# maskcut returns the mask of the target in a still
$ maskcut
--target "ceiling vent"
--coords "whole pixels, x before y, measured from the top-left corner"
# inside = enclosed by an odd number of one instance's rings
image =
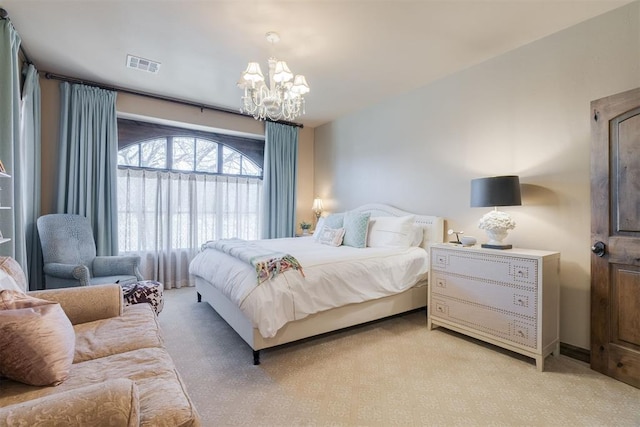
[[[154,74],[158,74],[161,63],[154,61],[131,55],[127,55],[127,67],[147,72]]]

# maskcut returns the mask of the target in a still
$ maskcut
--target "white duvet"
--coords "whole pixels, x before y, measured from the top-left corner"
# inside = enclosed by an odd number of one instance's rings
[[[265,338],[273,337],[281,327],[290,321],[301,319],[311,314],[337,307],[392,295],[406,290],[427,277],[428,267],[428,253],[420,247],[398,248],[356,248],[345,246],[336,247],[320,244],[311,237],[260,240],[257,244],[268,249],[287,253],[295,257],[303,267],[304,277],[299,271],[289,270],[258,285],[255,268],[250,265],[214,249],[205,249],[194,258],[190,265],[190,274],[196,275],[209,282],[239,307]]]

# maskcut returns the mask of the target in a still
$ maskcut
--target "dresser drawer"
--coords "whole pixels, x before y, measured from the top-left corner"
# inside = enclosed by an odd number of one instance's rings
[[[447,321],[490,335],[490,336],[534,349],[537,349],[537,330],[535,322],[518,316],[509,315],[474,304],[443,298],[434,297],[431,302],[431,307],[428,308],[430,317],[436,321],[439,319]]]
[[[431,255],[431,268],[434,272],[439,271],[475,278],[480,276],[485,280],[515,284],[535,289],[538,282],[538,260],[504,255],[479,253],[469,251],[451,250],[439,248],[433,248]]]
[[[435,271],[432,275],[431,291],[433,296],[443,296],[484,306],[527,317],[534,321],[536,317],[538,308],[537,292],[530,287],[499,282],[488,281],[483,279],[477,279]]]

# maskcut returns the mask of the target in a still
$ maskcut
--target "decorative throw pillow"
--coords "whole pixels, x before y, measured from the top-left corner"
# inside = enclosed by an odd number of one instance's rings
[[[11,290],[19,292],[22,292],[22,290],[12,276],[6,273],[4,270],[0,269],[0,290]]]
[[[373,247],[410,247],[414,238],[414,227],[415,216],[411,215],[400,217],[377,217],[371,221],[371,225],[368,238],[368,246]]]
[[[75,334],[71,323],[58,303],[31,297],[18,291],[2,290],[0,294],[0,374],[16,381],[36,386],[57,385],[67,379],[74,358],[75,342]]]
[[[26,292],[27,284],[25,275],[17,261],[11,257],[0,257],[0,290],[5,289],[9,289],[18,290],[22,292]]]
[[[343,241],[344,245],[358,248],[362,248],[366,247],[367,240],[367,236],[370,213],[346,212],[344,216],[344,225],[345,233]]]
[[[330,228],[325,225],[322,229],[319,235],[318,240],[319,243],[325,244],[333,246],[339,246],[342,244],[345,231],[344,227],[335,229]]]
[[[338,229],[343,227],[344,213],[339,213],[335,214],[331,214],[326,217],[321,218],[322,224],[318,223],[316,230],[317,233],[314,233],[314,237],[317,241],[321,235],[323,227],[327,227],[333,229]]]

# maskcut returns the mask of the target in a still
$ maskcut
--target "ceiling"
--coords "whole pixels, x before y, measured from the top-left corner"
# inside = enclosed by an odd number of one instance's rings
[[[306,98],[306,114],[295,121],[314,127],[418,87],[623,5],[632,0],[512,0],[508,1],[474,0],[411,1],[395,0],[296,0],[282,1],[260,0],[147,0],[0,0],[22,39],[22,46],[40,71],[52,73],[207,105],[239,110],[241,93],[235,84],[248,61],[259,61],[265,73],[269,55],[285,60],[294,73],[305,75],[311,88]],[[162,63],[159,74],[155,75],[125,67],[127,53]],[[269,31],[278,31],[282,40],[272,47],[264,36]]]

